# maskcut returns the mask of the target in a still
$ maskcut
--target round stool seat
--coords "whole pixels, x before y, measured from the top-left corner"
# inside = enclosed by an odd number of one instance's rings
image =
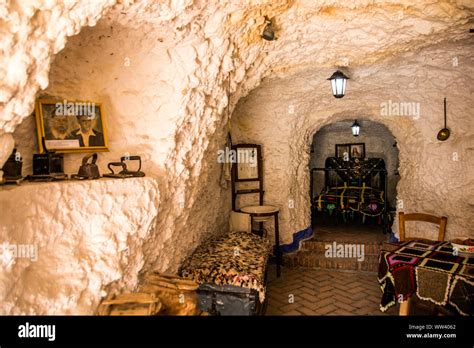
[[[279,208],[275,206],[269,205],[253,205],[249,206],[246,206],[241,208],[241,212],[250,214],[253,216],[253,220],[256,222],[262,222],[267,221],[273,218],[273,214],[279,211]]]
[[[268,214],[277,212],[279,209],[278,207],[270,205],[252,205],[250,206],[246,206],[242,208],[241,209],[242,212],[252,214]]]

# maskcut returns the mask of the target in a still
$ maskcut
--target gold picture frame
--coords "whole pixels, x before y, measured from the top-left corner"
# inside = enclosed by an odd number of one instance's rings
[[[39,152],[42,153],[46,150],[43,147],[42,138],[44,137],[46,146],[48,150],[64,153],[77,152],[91,152],[108,151],[108,143],[104,110],[101,103],[88,101],[55,100],[47,99],[38,99],[36,102],[35,115]]]

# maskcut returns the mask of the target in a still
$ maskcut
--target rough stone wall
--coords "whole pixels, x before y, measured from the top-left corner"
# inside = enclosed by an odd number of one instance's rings
[[[33,103],[39,89],[45,89],[51,77],[50,94],[67,94],[59,97],[96,97],[105,103],[113,151],[101,159],[116,158],[131,149],[145,155],[147,173],[158,181],[160,194],[157,222],[144,249],[144,271],[154,266],[161,270],[175,271],[182,258],[205,237],[224,228],[226,217],[221,208],[228,206],[228,194],[218,186],[219,169],[214,151],[223,145],[227,119],[224,110],[228,85],[232,94],[231,111],[238,100],[260,84],[264,77],[281,78],[288,86],[284,94],[255,106],[245,117],[268,110],[277,110],[270,123],[255,119],[250,126],[241,121],[242,139],[251,138],[260,141],[253,130],[260,125],[263,136],[268,137],[269,128],[286,146],[265,148],[268,168],[274,168],[271,175],[288,184],[280,201],[286,204],[287,196],[295,197],[297,209],[284,213],[285,224],[291,221],[291,231],[307,225],[309,206],[305,203],[309,140],[318,128],[335,119],[352,118],[356,106],[368,117],[379,114],[379,107],[361,101],[375,92],[382,99],[407,98],[425,91],[424,80],[432,81],[425,95],[440,98],[435,89],[444,88],[444,78],[452,82],[450,65],[452,56],[445,52],[456,52],[465,75],[458,68],[462,89],[470,90],[465,78],[472,69],[471,53],[455,46],[453,51],[444,43],[466,40],[473,4],[467,1],[443,2],[382,1],[360,0],[356,2],[260,0],[245,2],[223,1],[159,1],[121,1],[112,10],[113,1],[47,2],[33,1],[24,6],[12,1],[1,8],[2,18],[12,18],[2,30],[0,43],[5,50],[2,81],[0,128],[0,164],[4,161],[13,147],[12,131],[26,118],[31,125],[17,131],[16,141],[32,151],[34,145],[31,136]],[[445,178],[446,168],[427,183],[419,177],[434,170],[432,165],[419,165],[408,160],[410,155],[423,153],[425,143],[415,136],[433,134],[434,123],[426,122],[414,128],[411,120],[400,121],[385,122],[394,135],[410,149],[400,154],[406,177],[418,178],[404,183],[400,191],[407,206],[419,204],[408,195],[418,185],[432,186]],[[336,65],[351,66],[357,73],[349,86],[356,92],[341,103],[359,97],[343,110],[333,99],[323,99],[329,89],[325,80]],[[430,57],[394,78],[388,58],[408,51],[408,60],[416,60],[418,49],[442,43],[434,56],[438,62],[443,59],[444,68],[427,69],[428,76],[416,71],[420,65],[431,65]],[[443,158],[435,166],[442,168],[454,148],[463,147],[460,152],[466,159],[473,146],[467,143],[470,128],[458,127],[449,147],[433,144],[429,148],[435,158]],[[50,63],[57,52],[64,46],[65,38],[78,32],[81,26],[94,24],[101,16],[101,24],[79,35],[59,57],[48,77]],[[459,209],[450,220],[460,230],[467,230],[467,221],[460,211],[474,201],[474,197],[461,195]],[[267,42],[260,37],[264,26],[264,15],[273,18],[279,41]],[[296,92],[299,88],[298,98],[292,100],[300,116],[288,124],[283,116]],[[461,92],[456,92],[462,122],[470,122],[461,106],[472,102],[472,94],[461,100]],[[75,170],[78,157],[71,156],[67,163],[67,170]],[[453,193],[457,194],[464,185],[452,180]],[[427,206],[433,210],[444,210],[445,202]],[[276,198],[271,178],[267,198]],[[126,56],[132,61],[128,73],[123,64]],[[303,70],[302,84],[291,84]],[[153,108],[158,89],[165,92]],[[448,175],[459,172],[459,167],[450,167]],[[91,51],[81,52],[81,40]],[[289,160],[288,167],[281,167],[281,160]],[[432,104],[426,111],[440,112]],[[55,20],[40,19],[53,13]],[[74,59],[66,63],[67,50]],[[439,197],[430,193],[423,197],[429,199]],[[130,78],[131,71],[137,73],[137,79]],[[155,57],[163,68],[155,67]],[[76,69],[87,74],[80,76],[75,73]],[[456,162],[457,166],[465,166],[467,162]],[[290,236],[287,224],[285,240]],[[68,81],[61,74],[75,78]],[[236,119],[244,119],[240,112]],[[137,139],[144,140],[135,146]]]
[[[93,28],[84,28],[80,34],[70,39],[66,48],[56,56],[50,70],[50,79],[48,88],[38,94],[39,98],[66,100],[89,100],[103,103],[110,152],[100,152],[98,164],[102,174],[108,172],[107,163],[118,160],[128,152],[131,155],[138,154],[142,155],[143,171],[154,174],[160,181],[165,174],[164,167],[167,155],[174,145],[174,134],[179,116],[179,104],[173,80],[178,76],[176,63],[172,62],[167,52],[173,49],[174,43],[156,35],[152,37],[144,36],[142,32],[104,19]],[[35,118],[31,114],[13,133],[18,148],[24,159],[24,173],[32,172],[32,154],[38,151]],[[65,155],[65,173],[77,173],[84,153]]]
[[[365,143],[365,154],[366,158],[382,158],[385,163],[388,175],[387,196],[392,207],[395,207],[396,201],[396,188],[399,178],[395,173],[398,169],[398,148],[394,147],[395,139],[388,129],[382,125],[367,120],[358,122],[361,126],[361,131],[359,137],[354,137],[351,132],[351,126],[355,120],[351,119],[340,122],[331,124],[322,128],[313,136],[312,145],[313,152],[310,153],[310,161],[309,168],[324,168],[326,158],[335,156],[335,145],[347,143]],[[316,195],[323,188],[324,182],[324,173],[315,171],[313,179],[315,183],[314,190]]]
[[[474,179],[472,154],[473,148],[473,121],[470,111],[474,105],[474,96],[469,86],[470,77],[474,70],[472,56],[472,40],[456,44],[438,45],[389,60],[385,64],[367,65],[352,69],[345,97],[339,100],[332,96],[329,82],[324,80],[334,71],[327,69],[311,70],[267,80],[245,98],[241,99],[233,115],[235,139],[241,142],[259,143],[263,145],[265,160],[265,196],[267,202],[279,205],[282,209],[282,240],[290,243],[292,234],[310,225],[309,178],[308,166],[311,142],[316,131],[329,124],[349,119],[371,120],[385,125],[396,138],[400,154],[400,180],[397,187],[397,197],[400,201],[399,211],[428,213],[448,216],[447,239],[462,236],[474,236],[471,224],[474,217],[472,184]],[[384,115],[381,106],[389,102],[414,102],[420,105],[420,115]],[[443,126],[443,99],[446,95],[448,103],[448,125],[453,135],[445,142],[436,141],[436,134]],[[417,225],[412,226],[412,233],[416,236],[433,238],[431,225],[423,226]],[[458,58],[459,66],[451,64],[454,56]],[[396,223],[393,231],[399,231]]]
[[[75,100],[94,100],[103,102],[105,110],[110,152],[99,154],[99,164],[102,173],[106,172],[107,161],[116,160],[127,152],[142,155],[144,162],[143,170],[158,181],[163,195],[155,198],[157,205],[161,204],[160,213],[149,211],[150,217],[156,217],[157,223],[149,233],[146,245],[140,249],[146,262],[142,269],[132,270],[144,272],[152,267],[165,271],[175,271],[183,258],[197,246],[203,239],[226,230],[230,203],[228,191],[219,190],[220,166],[217,162],[217,150],[223,146],[225,120],[214,121],[219,115],[198,98],[193,97],[193,101],[198,103],[197,111],[205,109],[209,118],[205,122],[219,134],[215,137],[208,137],[205,128],[194,122],[187,122],[180,127],[180,118],[187,109],[183,107],[183,90],[181,86],[187,83],[190,72],[182,63],[193,46],[181,48],[172,38],[172,34],[166,26],[143,37],[143,28],[128,27],[107,18],[91,29],[87,28],[69,41],[67,48],[57,55],[51,69],[49,87],[38,96]],[[31,172],[31,154],[37,150],[37,141],[34,135],[34,117],[30,115],[14,134],[17,145],[25,160],[24,173]],[[178,141],[190,141],[202,151],[203,158],[196,157],[198,151],[188,150],[193,158],[177,163],[176,154],[169,154]],[[69,174],[76,172],[83,154],[66,154],[65,169]],[[115,282],[114,289],[119,285],[125,286],[122,290],[132,290],[130,282]],[[176,138],[178,132],[183,132],[188,138]],[[48,227],[58,232],[61,224]],[[131,188],[130,195],[141,195]],[[196,180],[190,185],[188,176]],[[197,166],[192,174],[187,172]],[[211,49],[202,54],[211,54]],[[217,97],[215,103],[222,103]],[[225,94],[221,99],[226,102]],[[220,88],[220,93],[227,92]]]
[[[2,253],[0,257],[0,297],[2,302],[0,310],[2,315],[20,315],[93,314],[102,297],[109,291],[132,290],[136,287],[139,273],[144,265],[144,250],[148,245],[159,210],[159,195],[157,182],[149,177],[123,180],[104,179],[94,181],[43,183],[32,183],[0,190],[0,210],[2,214],[2,224],[0,228],[0,239],[2,243]],[[28,252],[20,252],[24,246],[33,246]],[[17,246],[17,251],[13,251],[12,246]]]
[[[70,41],[68,47],[56,58],[50,74],[51,86],[37,95],[73,99],[89,99],[104,102],[109,133],[111,153],[101,154],[101,170],[107,161],[117,158],[127,152],[141,154],[146,162],[144,170],[159,181],[161,197],[156,199],[160,206],[156,227],[150,233],[147,244],[142,250],[145,261],[142,272],[152,267],[165,271],[175,271],[183,258],[197,246],[203,239],[227,229],[227,219],[230,206],[228,192],[219,189],[220,166],[217,162],[217,150],[223,146],[227,119],[221,116],[226,105],[230,71],[234,69],[231,57],[235,46],[217,34],[226,19],[225,15],[196,19],[197,13],[177,17],[179,8],[173,9],[151,3],[143,2],[134,5],[119,5],[93,29],[84,31]],[[31,136],[34,129],[34,121],[31,116],[15,133],[15,140],[26,161],[25,172],[32,168],[29,159],[36,146],[36,140]],[[66,172],[73,173],[77,168],[81,155],[67,155]],[[227,28],[220,33],[224,37],[230,35]],[[125,290],[131,290],[129,283],[122,284]],[[242,71],[236,80],[243,80]],[[128,57],[130,66],[123,64]],[[199,23],[206,26],[204,33]]]
[[[0,78],[2,82],[0,89],[0,163],[1,166],[13,149],[13,139],[11,135],[15,128],[32,112],[37,91],[48,86],[48,78],[50,63],[55,54],[65,47],[67,37],[78,33],[82,27],[95,25],[97,20],[117,1],[113,0],[81,1],[80,2],[8,1],[0,4],[0,18],[2,22],[0,45],[2,53],[0,57]]]

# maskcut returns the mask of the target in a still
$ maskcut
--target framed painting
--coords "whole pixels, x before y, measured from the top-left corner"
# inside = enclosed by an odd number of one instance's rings
[[[345,159],[343,160],[347,160],[349,159],[350,149],[350,145],[348,144],[336,144],[336,157],[341,158]]]
[[[353,159],[359,159],[363,160],[365,157],[365,143],[357,143],[353,144],[350,144],[350,158]]]
[[[42,140],[44,138],[44,144],[48,150],[60,152],[89,152],[108,151],[108,144],[106,131],[105,118],[102,105],[101,103],[82,101],[70,101],[66,100],[60,101],[39,99],[36,103],[35,115],[39,150],[40,153],[44,152]]]

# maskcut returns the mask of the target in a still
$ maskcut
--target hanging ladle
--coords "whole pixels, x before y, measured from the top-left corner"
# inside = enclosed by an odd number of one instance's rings
[[[444,99],[444,128],[439,131],[437,135],[437,139],[441,141],[444,141],[448,139],[450,135],[450,131],[447,127],[447,121],[446,102],[446,96]]]

